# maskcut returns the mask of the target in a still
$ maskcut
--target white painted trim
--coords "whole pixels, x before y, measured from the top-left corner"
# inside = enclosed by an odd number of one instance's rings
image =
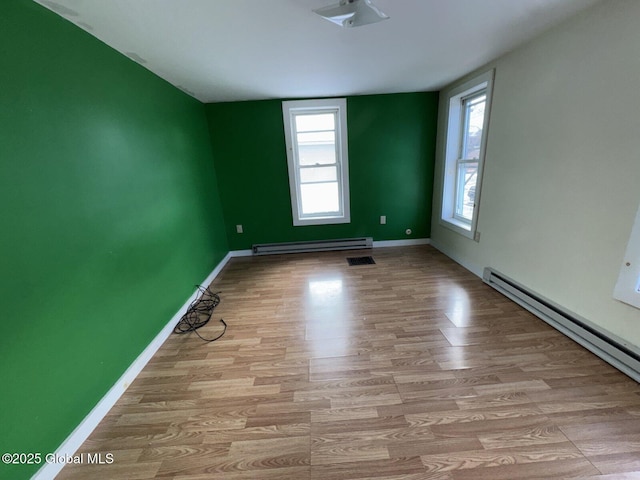
[[[468,261],[464,260],[460,257],[447,248],[437,242],[431,241],[431,245],[439,251],[463,267],[472,273],[481,278],[483,277],[483,268]]]
[[[394,240],[382,241],[373,241],[373,247],[377,248],[404,246],[423,245],[427,245],[431,243],[430,238],[422,238],[420,239]],[[231,258],[253,256],[253,250],[236,250],[228,252]]]
[[[423,238],[421,239],[406,239],[400,240],[378,241],[373,241],[373,248],[390,247],[405,246],[420,245],[424,245],[432,243],[429,238]]]
[[[431,243],[430,238],[422,238],[420,239],[411,239],[380,241],[373,241],[373,247],[377,248],[404,246],[423,245],[427,245]],[[250,248],[249,250],[240,250],[230,251],[228,255],[232,258],[241,257],[253,256],[253,252]]]
[[[242,257],[252,256],[254,252],[250,249],[247,250],[239,250],[231,251],[230,250],[229,255],[231,258]]]
[[[197,289],[178,311],[110,389],[91,411],[55,451],[56,456],[72,456],[88,437],[115,404],[122,395],[173,331],[175,326],[184,314],[191,303],[198,298],[200,293]],[[66,464],[63,463],[45,463],[31,478],[37,480],[46,480],[54,478]],[[233,252],[229,252],[200,285],[209,285],[216,277],[231,258],[238,255],[232,255]]]

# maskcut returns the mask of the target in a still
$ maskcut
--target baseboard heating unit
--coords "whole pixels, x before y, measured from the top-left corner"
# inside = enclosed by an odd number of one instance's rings
[[[373,247],[373,241],[371,237],[330,240],[296,242],[261,244],[257,244],[252,246],[253,255],[283,254],[288,253],[296,253],[337,250],[362,249],[368,249]]]
[[[640,383],[640,350],[624,340],[581,317],[569,311],[518,283],[492,268],[486,267],[483,273],[483,281],[498,291],[589,350],[619,370]]]

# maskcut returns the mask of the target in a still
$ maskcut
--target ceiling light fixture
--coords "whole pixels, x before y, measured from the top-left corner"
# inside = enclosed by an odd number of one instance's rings
[[[332,22],[342,27],[351,28],[376,23],[389,18],[388,16],[372,4],[371,0],[342,0],[337,4],[332,5],[314,10],[315,13]]]

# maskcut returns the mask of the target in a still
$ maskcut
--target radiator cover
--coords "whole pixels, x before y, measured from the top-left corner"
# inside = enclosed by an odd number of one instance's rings
[[[589,350],[596,355],[633,379],[640,383],[640,351],[634,346],[622,339],[574,313],[556,304],[490,267],[485,267],[483,274],[483,281],[498,291]]]
[[[327,240],[315,241],[260,244],[253,245],[252,250],[254,255],[282,254],[287,253],[296,253],[337,250],[364,249],[368,249],[373,247],[373,241],[371,237],[363,237],[359,238]]]

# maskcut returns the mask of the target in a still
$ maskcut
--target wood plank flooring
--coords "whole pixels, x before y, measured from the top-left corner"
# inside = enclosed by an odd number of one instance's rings
[[[208,345],[193,335],[172,335],[78,452],[114,454],[111,465],[67,465],[59,479],[94,479],[357,480],[475,480],[575,478],[604,479],[640,479],[640,385],[482,283],[477,278],[429,246],[232,259],[212,286],[223,299],[202,334],[215,337],[221,330],[221,316],[229,325],[223,338]],[[347,266],[346,256],[374,255],[376,265]]]

